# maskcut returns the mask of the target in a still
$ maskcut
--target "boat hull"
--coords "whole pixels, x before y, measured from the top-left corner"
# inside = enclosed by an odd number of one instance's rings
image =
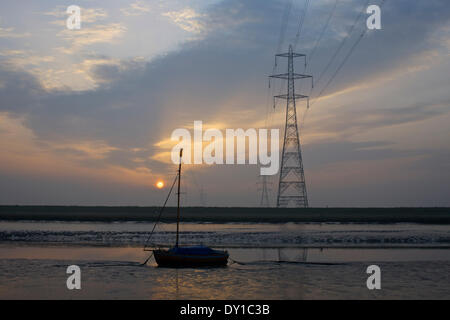
[[[156,261],[159,267],[171,267],[175,268],[192,267],[225,267],[228,262],[228,253],[224,251],[218,252],[217,251],[211,254],[203,255],[205,254],[183,254],[171,252],[170,250],[154,250],[154,256]]]

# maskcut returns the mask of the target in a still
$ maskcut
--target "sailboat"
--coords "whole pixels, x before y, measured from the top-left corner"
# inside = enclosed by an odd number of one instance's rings
[[[159,267],[172,267],[176,268],[187,267],[223,267],[227,265],[229,255],[227,251],[215,250],[206,246],[201,245],[197,246],[180,246],[179,243],[180,208],[180,196],[181,178],[182,156],[183,148],[180,151],[180,159],[177,176],[178,177],[177,186],[178,191],[177,194],[177,214],[176,237],[175,245],[171,248],[166,250],[162,249],[157,249],[153,250],[154,257]]]

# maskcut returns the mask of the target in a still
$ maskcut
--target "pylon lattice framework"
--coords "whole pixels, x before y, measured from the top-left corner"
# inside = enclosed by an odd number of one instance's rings
[[[259,183],[260,187],[257,191],[261,191],[260,206],[263,207],[270,207],[269,194],[269,186],[267,186],[273,184],[267,180],[269,176],[261,175],[261,182]]]
[[[287,100],[286,111],[286,117],[283,146],[282,152],[277,199],[277,207],[286,207],[290,206],[299,207],[308,207],[307,191],[303,166],[301,151],[301,147],[297,122],[296,103],[296,99],[307,99],[309,108],[309,97],[304,95],[295,93],[295,80],[310,78],[313,76],[294,73],[294,58],[300,57],[304,57],[306,67],[306,55],[293,52],[292,45],[289,45],[289,53],[277,54],[276,57],[284,57],[288,58],[288,73],[272,75],[271,78],[276,78],[283,79],[288,81],[287,94],[274,96],[274,99],[279,98]]]

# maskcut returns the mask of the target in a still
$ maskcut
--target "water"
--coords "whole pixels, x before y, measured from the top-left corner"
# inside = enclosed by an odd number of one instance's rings
[[[359,246],[396,247],[400,246],[433,247],[450,247],[450,227],[446,225],[394,224],[379,224],[293,223],[273,224],[263,223],[230,223],[224,224],[202,223],[183,223],[180,227],[180,241],[185,244],[197,244],[206,243],[211,246],[222,247],[312,247],[340,247]],[[130,222],[106,223],[76,222],[12,222],[2,221],[0,225],[0,242],[61,244],[84,245],[121,246],[142,246],[146,241],[153,227],[153,223]],[[159,244],[169,244],[174,242],[175,236],[175,224],[159,224],[156,229],[150,241]]]
[[[149,255],[141,249],[153,223],[7,222],[0,222],[0,299],[36,298],[51,299],[450,299],[450,231],[448,226],[411,224],[217,224],[183,224],[181,238],[182,242],[213,244],[227,249],[234,263],[225,268],[215,269],[175,269],[157,268],[153,260],[144,266],[140,265]],[[375,263],[382,269],[382,290],[368,290],[366,286],[366,267]],[[82,273],[82,289],[70,291],[66,287],[66,267],[72,264],[80,266]],[[157,228],[154,239],[161,243],[172,243],[174,238],[172,223]]]

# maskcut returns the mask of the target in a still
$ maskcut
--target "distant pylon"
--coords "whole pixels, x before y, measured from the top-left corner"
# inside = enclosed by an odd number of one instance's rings
[[[271,183],[267,181],[268,176],[264,175],[262,175],[261,178],[262,180],[260,184],[261,186],[259,190],[260,192],[261,190],[260,206],[263,207],[270,207],[269,194],[269,189],[268,185],[271,184]]]
[[[287,100],[286,113],[286,120],[279,178],[279,182],[277,198],[277,207],[285,207],[289,206],[300,207],[308,207],[308,203],[306,185],[302,160],[299,134],[297,122],[296,103],[296,99],[302,99],[306,98],[309,106],[309,97],[301,94],[295,94],[295,80],[299,79],[312,78],[312,75],[307,75],[294,73],[294,58],[299,57],[304,57],[306,67],[306,55],[294,53],[291,44],[288,53],[277,54],[276,57],[288,57],[288,73],[273,75],[269,77],[284,79],[288,81],[287,94],[274,96],[274,98],[281,98]]]

